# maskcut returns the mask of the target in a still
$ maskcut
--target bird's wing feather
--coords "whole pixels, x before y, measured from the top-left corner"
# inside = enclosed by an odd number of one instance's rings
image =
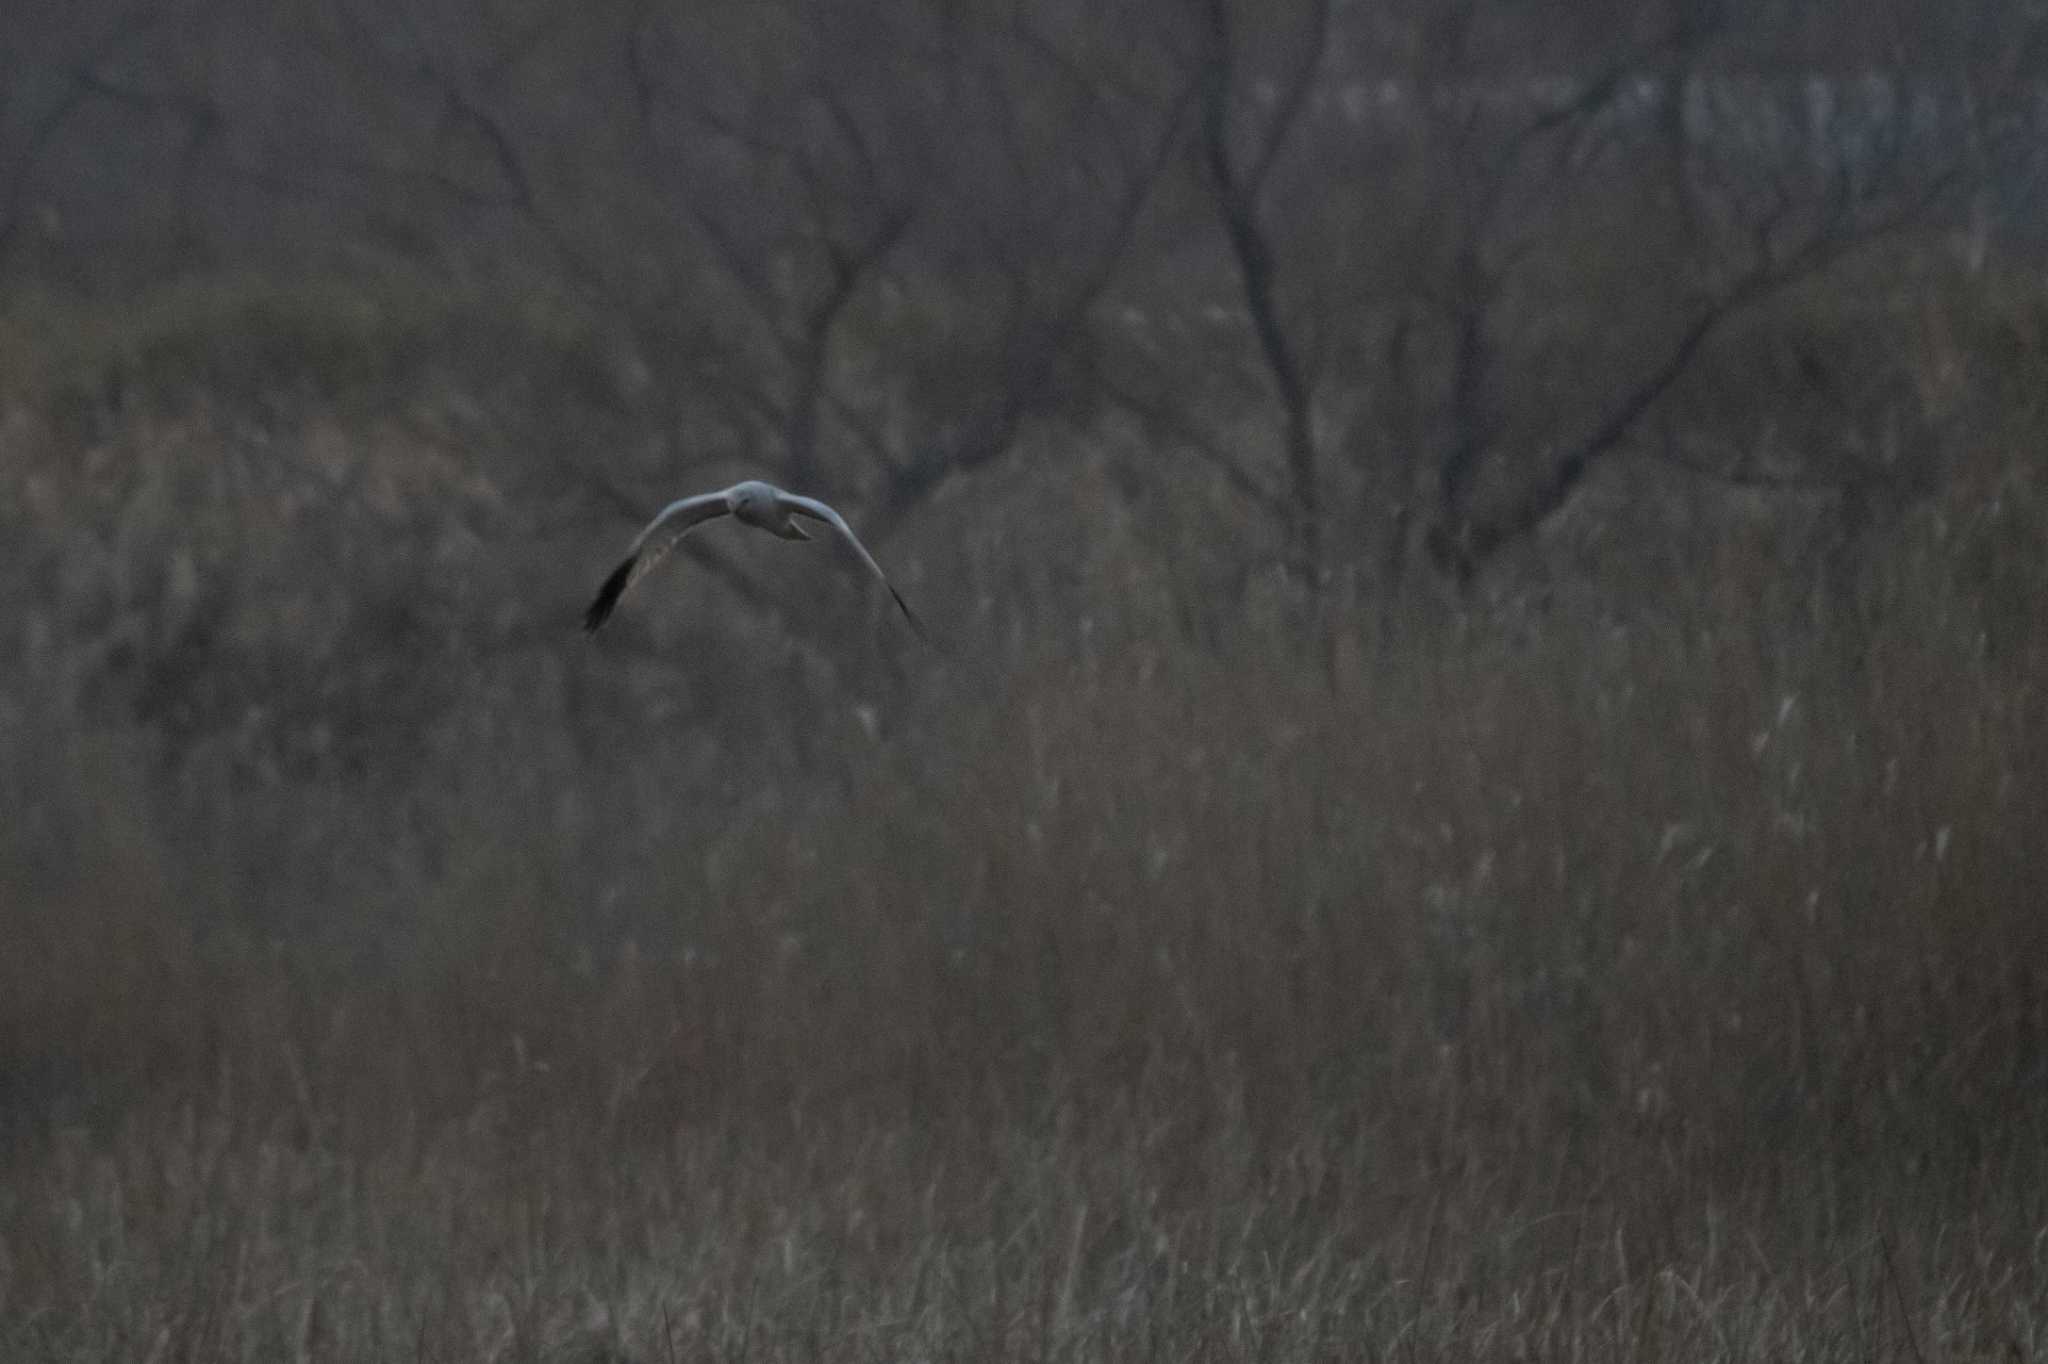
[[[915,631],[923,638],[924,632],[922,622],[887,577],[883,570],[839,513],[827,504],[814,498],[795,494],[782,494],[791,512],[823,523],[831,527],[843,541],[853,549],[870,572],[887,589]]]
[[[632,545],[631,552],[637,554],[648,541],[659,533],[666,531],[671,537],[667,543],[670,547],[692,528],[703,522],[729,513],[732,508],[728,489],[716,492],[695,495],[674,501],[662,509],[638,535]]]
[[[584,630],[595,631],[610,617],[623,593],[664,558],[694,526],[730,512],[732,506],[727,491],[690,496],[670,503],[636,536],[625,559],[607,577],[584,615]]]

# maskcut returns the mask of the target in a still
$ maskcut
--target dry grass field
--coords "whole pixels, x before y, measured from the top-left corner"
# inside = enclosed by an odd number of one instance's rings
[[[1841,539],[1823,509],[1626,478],[1473,596],[1416,584],[1394,604],[1345,588],[1313,610],[1257,579],[1226,595],[1203,551],[1221,514],[1198,488],[1115,492],[1115,422],[1030,435],[1012,464],[878,548],[945,643],[922,654],[881,613],[836,626],[815,563],[731,541],[788,614],[763,620],[685,564],[595,646],[572,623],[626,523],[546,490],[540,456],[604,416],[545,417],[577,400],[443,373],[401,393],[363,354],[440,355],[452,333],[416,329],[411,352],[340,322],[312,343],[287,309],[245,350],[127,342],[124,395],[52,370],[13,389],[0,433],[6,615],[0,700],[0,1357],[8,1361],[1369,1360],[1808,1361],[2048,1360],[2048,487],[2048,302],[1984,282],[1985,295],[1912,343],[1945,473],[1940,487]],[[226,308],[206,334],[247,336],[252,314]]]

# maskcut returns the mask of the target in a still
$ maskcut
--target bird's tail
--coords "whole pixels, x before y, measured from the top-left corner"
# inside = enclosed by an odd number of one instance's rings
[[[583,627],[586,632],[595,632],[609,619],[631,578],[638,559],[638,554],[629,556],[615,568],[605,580],[583,616]]]

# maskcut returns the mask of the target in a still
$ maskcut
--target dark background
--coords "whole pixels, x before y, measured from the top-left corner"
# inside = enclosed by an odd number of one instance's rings
[[[1059,2],[7,0],[0,17],[0,1345],[8,1359],[2031,1359],[2048,1352],[2048,969],[2041,834],[2048,826],[2048,293],[2040,281],[2048,35],[2024,3]],[[840,505],[932,629],[922,646],[868,581],[824,550],[709,526],[591,640],[577,616],[642,519],[669,498],[753,475]]]

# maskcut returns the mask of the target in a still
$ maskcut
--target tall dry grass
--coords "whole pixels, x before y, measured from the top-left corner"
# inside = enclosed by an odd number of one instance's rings
[[[1038,448],[979,490],[999,514],[889,548],[951,648],[922,656],[798,606],[786,628],[690,625],[720,599],[688,573],[609,649],[585,650],[558,558],[603,528],[527,519],[516,467],[472,478],[459,429],[306,406],[253,426],[230,412],[132,411],[84,439],[19,412],[4,437],[19,526],[46,533],[11,561],[28,603],[0,718],[0,887],[0,1354],[9,1359],[2026,1359],[2048,1357],[2048,967],[2040,838],[2048,802],[2038,461],[2022,453],[2040,414],[2014,397],[2044,351],[1996,316],[1955,348],[1972,365],[2016,337],[1954,426],[1948,491],[1869,532],[1848,558],[1800,558],[1783,517],[1736,510],[1668,539],[1645,493],[1540,549],[1495,601],[1386,603],[1338,591],[1309,631],[1282,587],[1211,606],[1190,590],[1215,512],[1197,496],[1113,495],[1117,428],[1087,433],[1098,453],[1045,478]],[[417,519],[401,493],[442,479],[469,492],[446,522]],[[305,691],[357,661],[376,664],[362,690]],[[1590,543],[1630,570],[1561,570]],[[186,637],[197,660],[137,682]]]

